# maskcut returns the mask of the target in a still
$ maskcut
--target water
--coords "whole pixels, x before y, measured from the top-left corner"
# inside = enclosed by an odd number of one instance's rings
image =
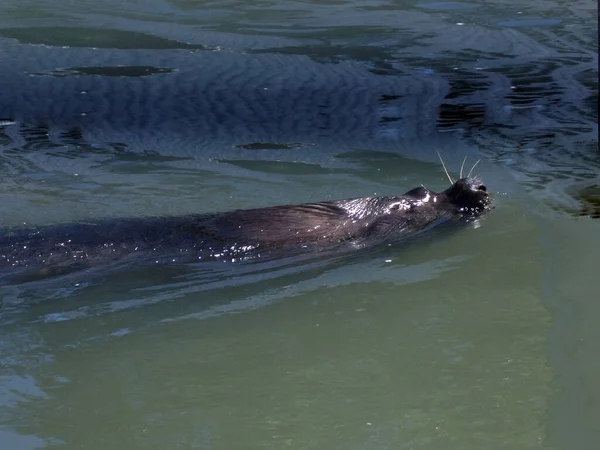
[[[413,242],[335,258],[142,269],[113,273],[78,274],[41,282],[1,286],[0,328],[0,448],[195,448],[208,449],[285,448],[370,449],[596,449],[600,443],[600,387],[597,272],[600,229],[597,222],[600,161],[597,144],[597,4],[589,2],[433,2],[320,1],[276,2],[87,1],[51,2],[7,0],[0,7],[0,205],[2,225],[55,223],[96,217],[190,213],[403,192],[422,183],[435,190],[447,186],[436,149],[456,174],[464,155],[473,163],[495,197],[496,208],[478,223],[452,233],[434,232]]]

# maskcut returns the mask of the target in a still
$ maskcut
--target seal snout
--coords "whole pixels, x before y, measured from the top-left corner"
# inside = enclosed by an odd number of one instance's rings
[[[480,183],[479,180],[470,178],[461,178],[455,182],[444,192],[448,198],[458,209],[462,213],[473,214],[477,214],[481,213],[487,209],[491,202],[491,197],[485,185]]]
[[[481,205],[482,203],[482,208],[484,208],[488,206],[491,202],[491,197],[487,190],[486,186],[482,184],[480,184],[476,189],[476,190],[479,195]]]

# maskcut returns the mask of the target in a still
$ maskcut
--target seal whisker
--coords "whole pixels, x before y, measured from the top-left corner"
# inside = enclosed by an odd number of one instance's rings
[[[466,162],[467,156],[465,156],[461,165],[460,171],[459,178],[462,178],[463,170],[465,162]]]
[[[481,159],[477,160],[475,164],[473,165],[471,169],[467,175],[467,178],[469,178],[472,172],[477,165],[480,161],[480,160]]]
[[[447,176],[451,184],[454,184],[454,182],[449,174],[444,162],[439,152],[439,151],[436,150],[437,153],[442,165]]]

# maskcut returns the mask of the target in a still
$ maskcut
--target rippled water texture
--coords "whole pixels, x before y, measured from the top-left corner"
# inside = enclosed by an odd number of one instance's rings
[[[448,185],[436,152],[440,153],[455,177],[465,156],[494,196],[494,211],[460,230],[435,231],[412,241],[367,251],[247,262],[104,268],[31,282],[0,285],[0,449],[68,448],[345,449],[600,449],[600,314],[597,269],[600,263],[600,154],[598,150],[598,4],[590,1],[481,2],[375,1],[76,1],[4,0],[0,8],[0,228],[116,217],[174,215],[365,196],[401,194],[422,184],[437,191]]]

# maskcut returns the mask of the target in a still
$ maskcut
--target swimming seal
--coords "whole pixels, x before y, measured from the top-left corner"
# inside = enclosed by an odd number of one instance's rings
[[[0,272],[15,271],[46,276],[73,271],[117,260],[159,263],[211,260],[232,260],[289,255],[296,251],[322,250],[343,246],[362,248],[399,240],[424,231],[442,222],[473,218],[489,209],[491,198],[485,186],[476,179],[468,177],[458,179],[447,189],[438,193],[423,187],[418,187],[401,196],[369,197],[293,205],[276,206],[211,214],[201,214],[167,217],[106,219],[93,223],[80,223],[53,225],[34,229],[13,228],[0,231]]]

